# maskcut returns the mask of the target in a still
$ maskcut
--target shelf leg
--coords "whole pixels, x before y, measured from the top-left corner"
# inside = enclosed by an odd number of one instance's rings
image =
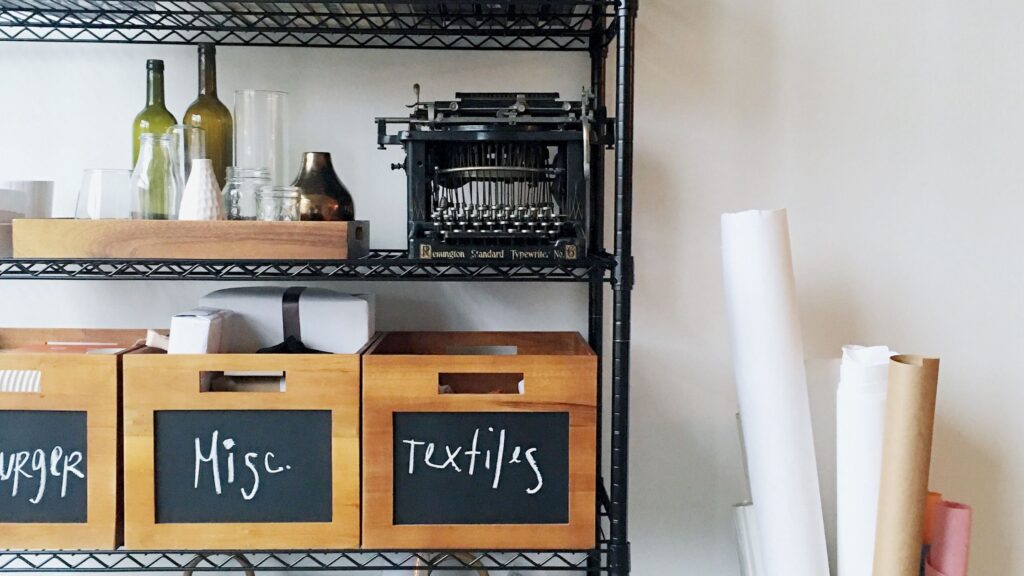
[[[596,388],[597,406],[596,470],[597,495],[603,492],[604,391],[604,363],[603,358],[605,321],[604,314],[604,295],[605,287],[602,276],[589,284],[589,318],[588,341],[598,359]],[[605,34],[611,22],[600,9],[594,9],[591,25],[590,51],[591,69],[591,90],[595,98],[596,127],[602,132],[606,115],[606,69],[608,52],[605,41]],[[591,173],[589,246],[592,253],[604,252],[605,145],[599,141],[592,144],[591,156],[592,160]],[[603,524],[601,513],[603,506],[599,497],[596,504],[596,538],[599,543],[602,536]],[[592,558],[588,562],[588,571],[597,574],[602,567],[601,557]]]
[[[613,290],[613,331],[611,475],[611,533],[610,554],[611,574],[615,576],[627,576],[631,568],[628,528],[629,379],[630,349],[631,295],[634,277],[631,235],[633,178],[633,157],[634,55],[636,0],[619,0],[616,15],[618,29],[617,44],[616,97],[616,125],[615,238],[616,280]]]

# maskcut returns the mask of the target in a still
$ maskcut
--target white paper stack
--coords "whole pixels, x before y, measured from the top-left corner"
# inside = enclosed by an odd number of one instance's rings
[[[765,576],[826,576],[829,570],[803,353],[803,347],[785,211],[753,211],[722,215],[723,266],[726,303],[730,323],[735,372],[748,461],[752,499],[756,506],[756,521]]]
[[[872,576],[881,472],[886,396],[889,362],[892,353],[887,346],[864,347],[844,346],[836,403],[837,425],[837,552],[839,576]]]
[[[0,392],[31,393],[40,393],[41,372],[37,370],[0,370]]]

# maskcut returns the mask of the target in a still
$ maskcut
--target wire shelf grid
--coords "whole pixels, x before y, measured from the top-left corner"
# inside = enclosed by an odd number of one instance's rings
[[[20,259],[0,261],[0,279],[175,280],[211,280],[238,281],[242,280],[365,281],[417,281],[540,282],[613,282],[614,260],[605,253],[575,261],[428,261],[409,258],[405,251],[374,251],[364,258],[345,260],[307,261],[275,260],[266,261],[254,260],[233,261],[223,260]]]
[[[564,572],[598,574],[609,572],[609,501],[607,492],[602,485],[598,492],[600,530],[597,547],[591,550],[567,551],[381,551],[374,550],[202,551],[161,550],[147,551],[112,550],[108,551],[82,551],[68,550],[32,551],[0,550],[0,573],[44,572],[49,573],[72,572],[108,573],[117,572],[238,572],[248,568],[256,572],[340,572],[429,570],[433,573],[471,569],[487,571],[496,576],[495,572]]]
[[[607,550],[603,547],[590,551],[490,552],[471,551],[462,553],[450,551],[432,552],[338,551],[194,551],[0,551],[0,573],[13,572],[182,572],[186,570],[197,572],[240,572],[239,558],[255,571],[294,572],[395,571],[399,570],[430,569],[432,573],[457,570],[474,569],[523,572],[536,571],[599,573],[605,572]]]
[[[0,0],[0,40],[19,41],[175,44],[215,43],[224,45],[503,50],[587,50],[596,31],[606,42],[612,40],[615,0],[420,0],[363,2],[350,0],[315,2],[206,2],[171,0],[133,2],[106,0]]]

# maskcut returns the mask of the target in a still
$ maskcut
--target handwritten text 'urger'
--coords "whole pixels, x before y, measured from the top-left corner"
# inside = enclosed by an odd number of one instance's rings
[[[34,496],[29,499],[30,504],[37,504],[44,499],[48,477],[60,478],[60,497],[65,498],[67,494],[69,478],[85,479],[85,475],[79,468],[83,461],[84,455],[79,450],[66,453],[63,447],[57,446],[48,452],[38,449],[31,451],[19,451],[6,454],[0,450],[0,482],[11,482],[11,497],[17,497],[22,479],[26,482],[35,479],[37,483]]]

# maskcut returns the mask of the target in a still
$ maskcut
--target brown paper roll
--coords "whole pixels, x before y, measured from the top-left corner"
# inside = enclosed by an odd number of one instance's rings
[[[943,503],[942,494],[935,492],[928,492],[926,499],[926,503],[924,515],[923,546],[932,544],[933,538],[933,520],[936,509]]]
[[[882,475],[880,488],[873,576],[915,576],[919,573],[930,464],[939,360],[917,356],[898,355],[892,357],[890,363],[882,461]]]

